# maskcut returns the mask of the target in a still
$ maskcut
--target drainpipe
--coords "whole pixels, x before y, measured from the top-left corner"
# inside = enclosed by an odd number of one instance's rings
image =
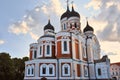
[[[87,43],[88,35],[86,38],[86,52],[88,65],[88,74],[89,80],[90,80],[90,75],[89,66],[88,55],[87,47]]]
[[[57,64],[58,62],[57,66],[58,78],[58,80],[59,80],[59,59],[57,57]]]

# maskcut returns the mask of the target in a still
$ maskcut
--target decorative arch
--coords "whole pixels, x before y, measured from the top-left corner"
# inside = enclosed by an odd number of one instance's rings
[[[27,68],[27,76],[34,76],[34,65],[28,65]]]
[[[48,67],[49,76],[55,76],[55,66],[53,64],[49,64]]]
[[[30,76],[31,70],[31,68],[28,64],[27,69],[27,76]]]
[[[40,67],[40,76],[46,76],[47,74],[47,64],[42,64]]]
[[[62,53],[65,54],[69,54],[70,50],[69,52],[69,45],[70,47],[69,42],[70,41],[68,36],[63,36],[62,39],[62,46],[61,44],[62,48]]]
[[[71,72],[70,68],[70,65],[68,64],[63,64],[62,67],[62,76],[70,76],[70,70]]]

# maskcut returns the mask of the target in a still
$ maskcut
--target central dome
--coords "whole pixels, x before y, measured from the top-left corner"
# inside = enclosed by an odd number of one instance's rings
[[[68,5],[67,8],[66,12],[62,14],[61,19],[62,20],[64,18],[76,17],[80,18],[80,17],[79,13],[74,10],[73,5],[72,7],[72,11],[70,11]]]
[[[62,14],[61,19],[61,20],[66,17],[67,19],[70,15],[70,11],[68,5],[67,8],[66,12]]]
[[[72,11],[70,12],[70,16],[68,17],[76,17],[80,18],[80,17],[79,13],[74,10],[73,5],[72,7]]]

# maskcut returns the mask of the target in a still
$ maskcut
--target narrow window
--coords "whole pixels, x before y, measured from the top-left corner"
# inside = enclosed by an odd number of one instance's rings
[[[70,24],[70,28],[72,28],[72,24]]]
[[[47,45],[47,55],[51,54],[50,53],[50,47],[51,46]]]
[[[88,76],[88,67],[86,65],[84,68],[84,75],[87,76]]]
[[[46,68],[44,66],[43,69],[42,73],[45,74],[46,74]]]
[[[53,74],[53,68],[51,66],[49,69],[49,74]]]
[[[30,73],[30,69],[28,69],[28,76]]]
[[[64,23],[64,30],[66,30],[66,25]]]
[[[113,74],[114,76],[114,71]]]
[[[64,51],[67,51],[67,41],[64,41]]]
[[[34,69],[32,67],[32,75],[34,73]]]
[[[70,69],[70,65],[68,64],[64,64],[62,67],[62,75],[65,76],[70,76],[70,71],[71,73]]]
[[[101,75],[101,69],[98,69],[98,75]]]
[[[75,22],[75,28],[77,28],[77,24]]]
[[[64,67],[64,71],[66,72],[63,73],[68,74],[68,67]]]
[[[34,54],[34,58],[38,57],[37,56],[37,51],[35,49]]]
[[[40,48],[40,54],[41,56],[42,47],[41,45]]]

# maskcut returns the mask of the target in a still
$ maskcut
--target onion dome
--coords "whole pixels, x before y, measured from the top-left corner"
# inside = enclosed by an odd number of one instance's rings
[[[88,22],[87,20],[87,24],[83,31],[85,32],[90,31],[94,31],[94,30],[88,23]]]
[[[80,17],[79,13],[75,11],[73,5],[72,7],[72,11],[70,12],[70,16],[68,17],[76,17],[80,18]]]
[[[70,15],[70,11],[68,5],[67,8],[66,12],[63,13],[61,17],[61,20],[66,17],[68,18]]]
[[[51,24],[49,19],[48,23],[44,28],[44,30],[50,29],[54,31],[54,28]]]

